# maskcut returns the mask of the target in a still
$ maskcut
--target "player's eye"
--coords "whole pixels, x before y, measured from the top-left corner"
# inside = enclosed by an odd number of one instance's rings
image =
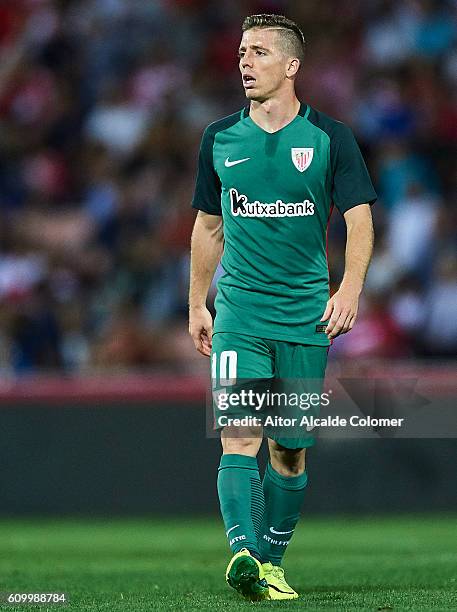
[[[241,51],[239,52],[238,53],[238,57],[240,58],[244,57],[245,53]]]
[[[266,53],[264,51],[258,50],[256,52],[257,55],[266,55]]]

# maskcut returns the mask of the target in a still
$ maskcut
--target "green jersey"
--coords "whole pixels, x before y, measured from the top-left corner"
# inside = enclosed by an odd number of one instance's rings
[[[299,113],[288,125],[273,133],[268,133],[256,124],[249,115],[249,107],[209,125],[202,138],[193,207],[210,214],[222,215],[224,232],[223,275],[219,278],[214,332],[233,332],[268,339],[315,345],[329,345],[321,320],[329,295],[329,279],[327,259],[327,228],[333,204],[343,213],[356,205],[375,202],[376,195],[359,148],[351,131],[347,126],[302,103]]]

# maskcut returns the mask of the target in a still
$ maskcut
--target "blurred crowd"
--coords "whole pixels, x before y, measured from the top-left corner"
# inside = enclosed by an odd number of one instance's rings
[[[76,372],[129,367],[186,370],[206,366],[206,361],[196,353],[187,334],[187,295],[190,235],[195,215],[190,206],[200,137],[207,124],[242,107],[244,100],[236,59],[242,20],[248,13],[273,12],[285,14],[300,24],[307,40],[307,56],[298,84],[299,98],[353,127],[380,196],[373,210],[376,226],[376,249],[355,329],[335,341],[331,354],[336,357],[448,357],[457,356],[457,45],[457,4],[455,0],[244,0],[15,0],[0,0],[0,371],[22,373],[53,370]],[[339,213],[332,215],[329,254],[332,283],[335,289],[343,271],[345,232]]]

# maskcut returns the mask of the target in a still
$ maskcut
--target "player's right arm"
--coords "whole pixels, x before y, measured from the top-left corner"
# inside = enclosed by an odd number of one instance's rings
[[[200,210],[197,215],[192,234],[191,243],[190,283],[189,298],[189,332],[198,351],[204,355],[209,356],[211,349],[213,324],[212,317],[206,305],[208,291],[216,269],[221,257],[223,248],[223,227],[222,216],[206,213]]]
[[[221,182],[214,167],[213,154],[214,141],[216,132],[213,124],[206,128],[201,141],[198,163],[198,169],[192,207],[198,210],[191,241],[191,259],[189,305],[189,331],[197,350],[205,356],[209,356],[211,349],[213,324],[212,317],[206,306],[206,301],[209,288],[217,266],[221,258],[223,247],[223,224],[221,204]]]

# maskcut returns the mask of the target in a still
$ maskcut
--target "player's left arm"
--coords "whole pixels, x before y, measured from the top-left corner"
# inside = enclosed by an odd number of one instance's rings
[[[337,292],[329,299],[321,321],[329,320],[326,330],[327,338],[332,339],[351,330],[355,322],[357,316],[359,297],[362,290],[373,249],[374,239],[374,232],[370,204],[359,204],[343,213],[347,229],[347,235],[345,257],[345,270],[341,284]]]

